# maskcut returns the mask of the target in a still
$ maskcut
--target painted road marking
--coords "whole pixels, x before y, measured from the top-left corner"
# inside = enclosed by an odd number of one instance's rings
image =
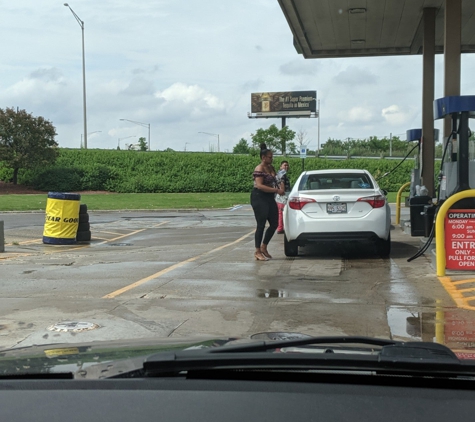
[[[251,235],[255,234],[255,229],[238,239],[230,243],[221,246],[201,254],[177,263],[158,272],[135,282],[131,284],[106,295],[101,298],[107,299],[114,298],[126,292],[144,284],[151,280],[161,277],[161,276],[170,272],[187,264],[187,263],[195,261],[203,257],[219,251],[233,245],[237,244]]]
[[[475,301],[475,294],[472,296],[466,296],[462,294],[464,293],[473,291],[475,293],[475,288],[460,289],[457,287],[469,283],[475,283],[475,279],[464,280],[452,281],[451,277],[445,276],[442,277],[438,277],[441,283],[447,292],[452,298],[456,304],[458,308],[469,310],[475,310],[475,306],[470,305],[470,301]]]
[[[91,244],[83,245],[75,245],[72,247],[65,249],[59,249],[66,245],[48,245],[49,247],[53,247],[54,249],[44,252],[37,252],[21,253],[23,252],[15,253],[9,253],[17,256],[10,256],[0,257],[1,260],[11,259],[19,257],[30,256],[39,254],[50,255],[65,252],[69,252],[81,249],[93,247],[96,245],[102,245],[111,242],[116,241],[141,232],[146,230],[149,228],[143,228],[126,234],[122,234],[114,238],[110,239],[102,239],[101,237],[102,242],[96,243],[92,245]],[[167,221],[156,224],[150,228],[157,228],[169,222]],[[40,239],[29,241],[31,242],[38,241],[42,242],[42,238]],[[100,230],[99,233],[103,233]]]

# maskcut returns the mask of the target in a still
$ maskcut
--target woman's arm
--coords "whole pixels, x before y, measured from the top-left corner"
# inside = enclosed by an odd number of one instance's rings
[[[263,177],[256,177],[255,180],[255,187],[258,189],[268,193],[279,193],[279,189],[272,187],[266,186],[268,185],[263,184]]]

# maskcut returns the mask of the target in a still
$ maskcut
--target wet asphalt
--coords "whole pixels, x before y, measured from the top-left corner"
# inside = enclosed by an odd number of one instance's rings
[[[178,211],[89,212],[92,241],[65,247],[42,244],[44,213],[0,213],[5,232],[5,252],[0,254],[0,349],[38,344],[67,343],[140,338],[204,336],[245,337],[264,332],[296,332],[311,335],[358,335],[405,340],[441,342],[468,354],[475,343],[475,317],[471,309],[461,306],[436,275],[430,252],[411,262],[406,261],[421,247],[421,238],[405,233],[400,226],[393,225],[391,257],[384,259],[374,254],[372,248],[315,246],[301,248],[299,257],[286,258],[283,249],[283,235],[275,235],[268,248],[274,259],[264,263],[253,259],[254,218],[249,205],[228,210]],[[63,322],[88,322],[95,329],[62,332],[54,325]],[[461,274],[459,280],[470,277]]]

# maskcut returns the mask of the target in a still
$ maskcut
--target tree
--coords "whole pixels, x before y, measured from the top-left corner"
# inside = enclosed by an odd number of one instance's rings
[[[279,130],[275,124],[273,124],[267,129],[259,128],[255,134],[251,135],[252,139],[253,146],[259,147],[261,143],[265,143],[269,149],[278,150],[284,155],[286,154],[288,148],[287,143],[293,140],[295,136],[295,132],[290,129],[286,126]]]
[[[297,132],[295,139],[296,141],[296,146],[297,144],[300,148],[308,146],[309,142],[310,142],[307,138],[307,133],[301,129]]]
[[[146,138],[144,137],[140,137],[138,141],[139,150],[142,151],[147,151],[147,145]]]
[[[247,141],[243,138],[241,138],[239,142],[233,147],[233,154],[249,154],[250,152],[250,147]]]
[[[56,132],[55,128],[52,123],[40,116],[36,117],[24,110],[15,110],[12,108],[0,109],[0,159],[7,167],[13,169],[13,183],[17,184],[19,170],[53,164],[58,155],[58,145],[55,140]]]

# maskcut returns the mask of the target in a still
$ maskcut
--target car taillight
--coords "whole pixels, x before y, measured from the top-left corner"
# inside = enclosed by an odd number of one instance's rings
[[[297,210],[301,210],[305,205],[309,203],[316,202],[315,200],[310,198],[296,197],[293,197],[289,198],[288,204],[291,209]]]
[[[358,199],[357,201],[362,202],[366,202],[370,204],[373,208],[379,208],[383,207],[386,203],[386,199],[385,196],[381,195],[377,195],[375,196],[363,197]]]

